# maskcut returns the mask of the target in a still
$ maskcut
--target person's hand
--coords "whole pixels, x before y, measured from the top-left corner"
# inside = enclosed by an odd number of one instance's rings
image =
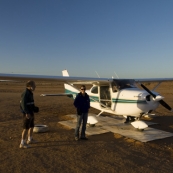
[[[26,118],[29,119],[30,119],[30,114],[26,114]]]

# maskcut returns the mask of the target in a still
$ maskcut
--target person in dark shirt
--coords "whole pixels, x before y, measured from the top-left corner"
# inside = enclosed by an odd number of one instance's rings
[[[34,104],[33,91],[35,90],[36,86],[34,81],[28,81],[26,84],[26,90],[22,93],[21,98],[20,105],[21,111],[23,114],[23,126],[22,137],[21,142],[19,147],[22,148],[27,148],[29,147],[28,144],[37,142],[32,138],[32,137],[34,125],[34,112],[38,112],[38,106],[37,108]],[[26,137],[28,133],[28,139],[26,142]]]
[[[81,135],[80,139],[87,140],[86,136],[85,135],[86,126],[88,117],[88,111],[90,107],[90,100],[88,95],[85,91],[86,89],[85,85],[82,85],[80,89],[80,94],[79,92],[74,101],[74,106],[76,107],[77,111],[77,122],[75,132],[75,140],[78,141],[79,139],[79,130],[82,122],[83,122],[82,127]]]

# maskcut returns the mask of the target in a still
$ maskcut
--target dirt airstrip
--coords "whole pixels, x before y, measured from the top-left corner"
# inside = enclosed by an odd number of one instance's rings
[[[98,173],[168,173],[173,172],[173,137],[153,141],[144,143],[131,139],[125,137],[118,134],[108,133],[99,135],[89,136],[89,141],[74,141],[74,130],[61,125],[57,122],[64,120],[67,120],[67,114],[75,114],[76,110],[73,106],[73,100],[67,97],[40,97],[40,94],[45,93],[64,93],[63,83],[53,80],[48,80],[40,79],[35,80],[37,87],[34,93],[35,104],[40,107],[40,112],[35,115],[35,124],[46,124],[49,128],[49,132],[43,133],[34,133],[34,138],[39,142],[31,145],[31,148],[27,149],[19,149],[22,129],[22,117],[19,108],[20,95],[25,88],[25,84],[28,79],[24,79],[20,78],[16,79],[12,78],[17,82],[0,82],[0,173],[55,173],[59,172],[68,173],[89,173],[91,172]],[[173,133],[173,114],[161,106],[160,105],[156,112],[153,112],[158,116],[152,119],[147,120],[159,123],[152,126],[152,127]],[[168,82],[163,84],[156,90],[165,97],[165,101],[173,108],[173,82]],[[98,113],[100,112],[94,109],[90,109],[90,112],[94,113]],[[147,87],[152,88],[154,84],[147,84]],[[0,79],[10,79],[8,78],[0,77]]]

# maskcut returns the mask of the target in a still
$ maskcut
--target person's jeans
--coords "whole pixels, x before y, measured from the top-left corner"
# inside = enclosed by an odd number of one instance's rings
[[[75,132],[75,137],[78,137],[79,139],[79,132],[82,121],[83,123],[82,125],[81,138],[85,138],[85,133],[88,116],[88,113],[82,113],[82,115],[77,115],[77,122]]]

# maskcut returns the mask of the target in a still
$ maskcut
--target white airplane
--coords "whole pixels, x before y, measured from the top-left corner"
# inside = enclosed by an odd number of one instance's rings
[[[115,115],[121,115],[127,118],[126,119],[125,123],[131,122],[134,127],[138,129],[144,129],[149,126],[145,122],[140,120],[143,115],[150,113],[157,108],[160,104],[170,111],[173,109],[162,99],[165,98],[158,93],[154,91],[162,82],[167,81],[173,81],[173,78],[168,78],[146,79],[116,79],[98,78],[94,78],[70,77],[67,70],[62,70],[63,77],[57,77],[58,80],[64,81],[65,93],[63,94],[43,94],[40,96],[60,96],[65,95],[71,98],[75,99],[76,95],[79,93],[79,89],[74,86],[74,84],[92,84],[91,90],[85,90],[90,97],[90,102],[91,100],[90,106],[101,111],[97,116],[105,112]],[[147,87],[142,84],[142,82],[158,82],[158,83],[151,92]],[[95,118],[89,116],[88,122],[98,122]],[[143,89],[138,88],[139,84]]]
[[[134,127],[138,129],[144,129],[149,126],[145,122],[140,120],[142,116],[152,112],[154,109],[155,111],[160,104],[170,111],[173,109],[162,99],[165,98],[158,93],[154,90],[163,82],[169,81],[173,81],[173,78],[166,78],[132,79],[127,79],[99,78],[77,77],[70,77],[67,70],[62,71],[63,76],[53,76],[31,75],[23,75],[9,74],[8,76],[13,77],[18,77],[33,78],[31,79],[37,78],[41,78],[56,79],[59,81],[64,81],[65,93],[61,94],[43,94],[40,96],[67,96],[74,99],[79,92],[78,88],[73,85],[78,84],[90,84],[92,85],[91,89],[85,91],[90,97],[90,106],[101,111],[97,116],[105,112],[115,115],[121,115],[127,118],[126,119],[125,123],[131,122]],[[159,82],[154,88],[151,92],[147,87],[142,84],[142,82]],[[88,121],[91,124],[97,123],[97,118],[89,116]],[[7,75],[0,74],[0,76],[7,76]],[[139,84],[143,89],[138,88]]]

